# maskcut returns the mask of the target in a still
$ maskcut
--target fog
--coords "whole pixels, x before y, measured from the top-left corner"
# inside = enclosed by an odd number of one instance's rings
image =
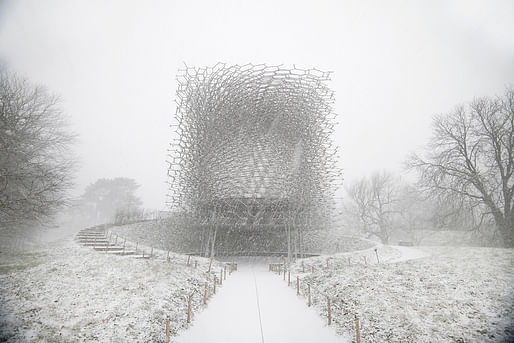
[[[285,342],[514,342],[514,2],[510,1],[227,1],[150,1],[0,0],[0,342]]]
[[[430,134],[432,115],[450,111],[455,105],[472,100],[475,96],[490,96],[500,93],[514,78],[514,4],[510,1],[426,1],[422,2],[320,1],[315,3],[304,1],[262,1],[250,2],[228,1],[154,1],[146,2],[124,1],[1,1],[0,6],[0,60],[8,69],[43,85],[61,97],[63,111],[69,116],[72,128],[79,136],[76,152],[80,162],[76,177],[75,195],[81,194],[86,186],[99,178],[123,176],[135,179],[141,186],[138,192],[147,208],[164,209],[166,186],[166,151],[172,135],[170,124],[175,110],[174,99],[177,70],[185,66],[211,66],[218,62],[233,64],[257,63],[276,64],[333,71],[331,87],[336,93],[335,112],[339,115],[335,138],[346,183],[380,168],[401,171],[406,154],[425,144]]]

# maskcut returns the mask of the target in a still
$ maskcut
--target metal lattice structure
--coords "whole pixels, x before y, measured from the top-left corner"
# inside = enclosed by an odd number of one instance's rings
[[[286,232],[288,255],[301,252],[301,231],[314,226],[326,225],[330,217],[331,202],[341,173],[336,166],[336,150],[332,143],[332,137],[335,116],[332,110],[333,92],[326,86],[331,73],[312,69],[307,70],[260,65],[229,66],[218,64],[210,68],[187,68],[179,71],[176,99],[177,107],[175,118],[176,135],[171,145],[169,160],[169,190],[168,204],[172,210],[186,214],[189,224],[198,228],[203,252],[212,254],[223,247],[215,247],[217,234],[223,232]]]

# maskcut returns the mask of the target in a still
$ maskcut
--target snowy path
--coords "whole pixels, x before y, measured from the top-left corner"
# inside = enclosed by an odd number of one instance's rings
[[[401,252],[401,256],[392,260],[388,261],[388,263],[392,263],[401,262],[409,260],[421,258],[426,257],[430,255],[431,254],[427,252],[418,247],[396,246],[390,246],[393,248]]]
[[[266,265],[239,264],[239,271],[233,273],[216,296],[211,300],[206,310],[197,315],[191,328],[172,341],[179,343],[196,343],[201,342],[218,343],[286,343],[290,342],[301,343],[321,342],[326,343],[341,343],[347,341],[342,337],[336,335],[333,328],[327,327],[325,323],[313,309],[306,306],[304,298],[297,297],[293,289],[287,287],[284,281],[275,274],[269,272]]]

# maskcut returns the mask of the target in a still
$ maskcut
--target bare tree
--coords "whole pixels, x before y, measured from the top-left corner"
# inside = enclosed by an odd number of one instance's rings
[[[71,157],[70,148],[74,137],[67,129],[65,118],[58,106],[58,99],[50,94],[42,87],[33,86],[27,81],[0,68],[0,228],[11,227],[19,227],[49,218],[67,202],[66,193],[71,185],[71,174],[74,162]]]
[[[397,179],[391,174],[386,172],[376,172],[369,178],[364,178],[352,185],[347,191],[355,207],[362,229],[366,232],[369,237],[376,236],[386,245],[389,241],[393,227],[393,222],[398,214],[397,206],[399,199]]]
[[[399,213],[400,219],[399,226],[407,233],[414,244],[419,245],[423,239],[427,236],[429,230],[433,230],[433,225],[432,225],[434,210],[434,202],[426,198],[422,192],[416,187],[410,184],[405,184],[401,186],[397,208]]]
[[[514,186],[513,176],[514,168],[513,146],[514,142],[514,88],[508,88],[502,97],[477,99],[468,105],[458,107],[451,113],[434,117],[434,131],[425,156],[413,155],[408,159],[408,166],[419,172],[421,185],[434,194],[465,198],[476,209],[481,209],[480,222],[486,217],[491,217],[502,237],[505,246],[514,247],[514,204],[513,200]]]

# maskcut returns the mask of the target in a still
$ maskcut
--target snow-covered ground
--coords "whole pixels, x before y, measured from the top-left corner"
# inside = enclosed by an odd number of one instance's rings
[[[307,259],[292,266],[293,273],[301,277],[301,294],[306,296],[307,284],[311,285],[313,301],[321,316],[327,317],[327,295],[333,300],[333,320],[340,334],[354,334],[354,315],[358,316],[361,323],[361,334],[363,342],[514,342],[514,249],[455,247],[427,247],[421,248],[380,246],[378,249],[380,264],[373,258],[374,248],[359,252]]]
[[[430,256],[430,249],[425,249],[421,247],[396,246],[389,246],[391,247],[398,251],[401,255],[399,257],[386,261],[389,263],[393,263],[411,260]]]
[[[80,245],[68,236],[59,234],[56,238],[22,253],[3,249],[0,253],[0,342],[163,342],[165,338],[165,317],[171,315],[172,342],[184,343],[201,342],[351,342],[355,334],[354,315],[360,318],[362,342],[514,342],[514,249],[450,247],[401,247],[378,245],[362,250],[301,260],[291,266],[292,282],[289,289],[282,277],[268,271],[267,265],[240,263],[238,272],[232,274],[206,307],[202,304],[204,285],[207,281],[212,294],[212,275],[206,272],[210,260],[194,257],[186,266],[187,256],[170,253],[170,261],[166,261],[167,251],[153,249],[152,260],[107,254]],[[188,294],[193,294],[193,321],[191,325],[186,324]],[[327,296],[332,300],[332,327],[326,327]],[[313,308],[306,307],[307,284],[311,285]],[[301,297],[296,296],[295,281],[297,274],[301,279]],[[139,251],[145,250],[147,257],[152,247],[139,245]],[[212,271],[220,270],[224,264],[215,262]],[[134,250],[134,242],[126,242],[127,250]],[[194,269],[194,259],[200,264]]]
[[[174,335],[187,327],[187,296],[193,292],[193,320],[197,311],[204,308],[202,304],[205,281],[209,283],[212,294],[212,277],[207,273],[208,259],[194,258],[200,263],[197,269],[194,264],[186,265],[187,256],[171,254],[171,262],[166,262],[163,252],[155,251],[156,259],[138,259],[128,256],[117,256],[95,251],[89,247],[81,247],[70,238],[46,244],[27,252],[0,252],[0,341],[15,342],[162,342],[165,338],[165,315],[171,315],[171,328]],[[221,268],[221,264],[214,263],[213,270]]]
[[[207,310],[199,314],[196,321],[190,329],[182,333],[174,342],[181,343],[200,343],[204,342],[217,343],[289,343],[310,343],[314,342],[333,343],[349,342],[350,340],[338,336],[333,328],[326,325],[313,309],[307,308],[301,299],[284,287],[276,276],[268,272],[268,266],[261,264],[239,264],[237,274],[233,275],[231,280],[209,305]]]

